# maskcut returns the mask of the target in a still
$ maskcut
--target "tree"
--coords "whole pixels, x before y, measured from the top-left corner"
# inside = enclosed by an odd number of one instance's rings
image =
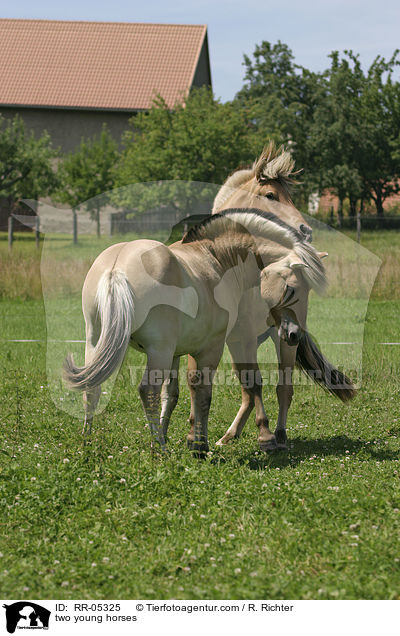
[[[83,139],[77,151],[65,156],[59,167],[61,187],[57,193],[57,198],[60,202],[69,204],[72,209],[78,209],[83,201],[92,218],[96,221],[97,234],[98,238],[101,232],[100,227],[100,210],[108,200],[108,195],[98,196],[111,190],[114,184],[114,169],[118,156],[117,144],[113,139],[105,124],[99,137],[91,140]]]
[[[174,109],[170,110],[162,98],[158,96],[149,112],[138,114],[131,122],[132,129],[126,133],[123,140],[125,147],[116,170],[116,185],[123,186],[134,183],[171,180],[188,182],[223,183],[232,170],[254,159],[254,152],[249,132],[249,126],[244,112],[230,103],[222,104],[214,98],[211,91],[206,88],[193,89],[184,102],[175,105]],[[179,188],[175,186],[176,204],[189,210],[191,203],[191,188],[186,188],[186,202],[183,183]],[[144,199],[148,205],[157,205],[157,187],[147,189],[147,194],[151,199]],[[121,205],[130,206],[129,189],[116,194]]]
[[[22,119],[17,116],[8,121],[0,115],[0,196],[8,199],[11,208],[15,206],[20,199],[27,198],[36,200],[40,197],[46,196],[55,190],[58,182],[53,166],[55,152],[52,148],[49,135],[45,132],[40,138],[36,139],[33,133],[28,134]]]
[[[396,138],[399,132],[398,84],[392,84],[392,74],[396,61],[396,53],[389,62],[377,57],[366,74],[362,70],[359,57],[350,51],[345,51],[342,58],[337,51],[331,54],[331,66],[326,76],[327,80],[325,96],[316,110],[306,143],[306,152],[309,158],[315,157],[309,164],[320,190],[326,188],[333,189],[339,198],[339,219],[341,219],[344,199],[348,198],[352,215],[362,212],[365,202],[373,198],[379,216],[383,216],[383,202],[386,197],[399,190],[398,182],[400,167],[396,159]]]
[[[276,142],[286,144],[291,150],[298,166],[306,169],[303,189],[304,193],[311,187],[308,181],[311,174],[308,166],[309,158],[306,152],[306,142],[315,112],[324,96],[326,80],[324,74],[314,73],[295,63],[293,53],[287,45],[279,41],[275,44],[265,41],[256,46],[252,59],[244,55],[244,64],[246,68],[244,85],[235,98],[235,102],[247,111],[247,115],[253,123],[255,128],[254,134],[261,138],[270,135]]]
[[[397,59],[398,51],[396,51],[388,62],[380,56],[375,59],[368,71],[362,102],[362,113],[363,125],[368,142],[368,153],[362,157],[362,165],[361,172],[365,190],[374,201],[378,217],[382,217],[384,213],[383,204],[388,197],[400,191],[400,83],[393,81],[393,71],[400,63]]]

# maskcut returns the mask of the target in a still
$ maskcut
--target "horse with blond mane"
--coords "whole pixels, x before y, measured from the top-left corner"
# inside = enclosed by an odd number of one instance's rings
[[[208,218],[185,235],[181,241],[168,247],[156,241],[140,240],[114,245],[99,255],[87,275],[82,292],[82,303],[86,326],[85,366],[78,368],[70,355],[65,362],[64,377],[70,387],[85,392],[85,430],[90,430],[102,383],[118,369],[130,344],[147,355],[147,366],[139,390],[153,439],[164,451],[169,421],[177,399],[177,373],[180,355],[190,354],[196,362],[196,373],[188,374],[193,402],[193,425],[188,437],[188,444],[198,455],[208,451],[207,427],[213,380],[226,340],[232,345],[252,330],[254,299],[262,299],[262,323],[277,326],[280,340],[294,344],[306,338],[307,301],[310,288],[321,291],[326,284],[325,273],[320,257],[313,247],[303,240],[303,235],[278,218],[275,213],[284,203],[267,199],[273,210],[260,213],[259,209],[229,209]],[[276,448],[276,438],[269,428],[259,391],[251,387],[259,431],[259,444],[264,451]],[[330,364],[331,378],[324,372],[319,381],[334,392],[333,377],[353,390],[350,381]],[[325,358],[312,358],[313,348],[303,347],[306,365],[317,370],[325,369]]]
[[[267,313],[264,302],[257,293],[248,292],[242,302],[245,315],[249,312],[254,316],[251,324],[244,329],[240,311],[236,327],[226,341],[231,354],[233,368],[238,377],[255,377],[259,380],[251,386],[247,381],[241,382],[242,402],[236,417],[217,445],[225,445],[233,438],[238,438],[254,407],[256,408],[256,423],[266,418],[262,395],[262,381],[257,361],[257,349],[269,336],[273,340],[277,354],[279,369],[276,389],[279,411],[275,432],[277,448],[283,449],[287,448],[286,421],[293,395],[292,375],[295,364],[342,401],[350,400],[355,392],[350,383],[338,377],[334,368],[323,356],[306,330],[299,342],[294,332],[289,333],[288,339],[279,338],[277,329],[273,324],[266,330]],[[298,240],[312,242],[312,229],[292,202],[292,191],[299,171],[295,172],[295,163],[290,153],[270,142],[251,168],[237,170],[227,179],[215,197],[212,215],[233,208],[257,210],[258,214],[268,217],[273,214],[275,222],[288,226],[297,233]],[[194,436],[194,423],[193,395],[191,391],[192,405],[190,416],[191,430],[190,436]],[[194,359],[188,356],[188,374],[194,373],[196,366]],[[328,255],[320,253],[320,259]]]

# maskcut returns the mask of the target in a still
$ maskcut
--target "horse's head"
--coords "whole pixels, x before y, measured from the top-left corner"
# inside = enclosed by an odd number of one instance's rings
[[[295,254],[292,253],[282,259],[266,267],[261,273],[261,296],[267,305],[278,332],[279,337],[290,345],[297,345],[307,328],[306,325],[309,290],[314,286],[308,272],[309,265]],[[327,253],[314,253],[319,261],[327,255]],[[319,265],[321,273],[324,277],[323,265]]]
[[[312,229],[305,221],[299,210],[294,206],[291,196],[291,189],[295,183],[294,161],[289,152],[281,148],[277,150],[271,141],[251,169],[239,170],[229,177],[218,193],[215,199],[212,214],[217,213],[229,208],[256,208],[262,212],[271,213],[290,226],[297,230],[305,241],[312,242]]]

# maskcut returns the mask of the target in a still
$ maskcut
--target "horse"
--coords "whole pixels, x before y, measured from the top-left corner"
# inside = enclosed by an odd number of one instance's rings
[[[139,392],[153,440],[164,452],[169,421],[177,400],[177,373],[180,355],[190,354],[196,362],[196,372],[188,375],[194,406],[193,425],[187,439],[189,448],[201,456],[209,450],[207,426],[212,392],[212,381],[227,339],[233,342],[237,336],[238,326],[246,332],[252,330],[253,316],[244,302],[248,293],[260,295],[264,304],[263,319],[277,326],[279,338],[294,345],[299,343],[306,332],[307,301],[310,288],[321,291],[326,283],[325,271],[319,256],[311,244],[302,241],[296,231],[285,225],[271,213],[268,219],[256,210],[232,209],[209,217],[198,226],[188,231],[181,241],[170,246],[151,240],[140,240],[112,245],[98,256],[88,273],[82,289],[82,304],[86,327],[85,366],[78,368],[69,354],[64,362],[64,379],[72,389],[84,391],[85,417],[83,431],[90,434],[94,412],[99,399],[101,384],[119,368],[129,345],[147,354],[146,370],[139,386]],[[256,408],[256,419],[259,430],[258,441],[263,451],[276,449],[276,436],[270,431],[257,384],[250,388]],[[319,371],[325,360],[312,358],[312,351],[304,347],[305,365]],[[322,374],[321,383],[329,385],[328,375]],[[346,380],[339,370],[334,370],[340,380]],[[240,342],[246,341],[241,333]]]
[[[229,176],[218,192],[213,203],[212,214],[218,213],[229,208],[257,209],[263,212],[271,213],[271,202],[280,202],[278,212],[274,210],[275,214],[284,222],[295,228],[305,241],[312,242],[312,229],[305,221],[301,213],[294,205],[292,199],[292,191],[297,182],[296,177],[301,171],[295,171],[295,163],[291,154],[282,147],[277,148],[273,142],[269,142],[251,168],[239,169]]]
[[[295,363],[342,401],[346,401],[355,395],[350,382],[341,383],[332,366],[322,355],[307,331],[299,343],[288,342],[281,339],[273,325],[266,330],[266,309],[260,294],[249,292],[243,302],[246,314],[249,310],[253,317],[252,323],[245,331],[241,325],[241,320],[239,315],[237,327],[226,341],[231,355],[233,368],[240,380],[241,375],[252,374],[260,377],[257,361],[257,349],[269,336],[273,339],[277,355],[279,368],[276,390],[279,406],[279,413],[275,433],[278,449],[287,449],[286,422],[293,394],[292,374]],[[269,217],[272,211],[275,215],[275,221],[297,232],[298,240],[312,242],[312,229],[305,221],[298,209],[294,206],[291,195],[298,171],[294,171],[295,165],[292,156],[282,148],[277,149],[271,141],[251,168],[237,170],[224,183],[215,198],[211,214],[217,214],[228,208],[257,209],[259,214]],[[232,424],[217,443],[218,447],[229,443],[231,439],[239,437],[248,418],[256,404],[256,422],[257,420],[257,404],[262,404],[258,408],[258,412],[263,411],[261,385],[257,389],[257,397],[254,393],[254,387],[249,387],[247,383],[241,383],[242,403]],[[321,383],[312,371],[323,364],[325,380]],[[194,419],[193,396],[191,391],[191,410],[189,419],[193,435]],[[194,373],[196,366],[194,359],[188,356],[188,373]],[[314,360],[310,368],[307,363],[310,359]],[[327,257],[327,253],[320,253],[321,258]]]

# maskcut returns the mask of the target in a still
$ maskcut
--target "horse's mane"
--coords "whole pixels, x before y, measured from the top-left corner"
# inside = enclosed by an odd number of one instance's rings
[[[277,148],[271,140],[251,168],[237,170],[227,178],[215,197],[212,213],[216,213],[232,193],[232,192],[254,177],[260,186],[261,185],[274,180],[280,182],[286,193],[290,198],[293,187],[297,182],[295,178],[299,171],[294,172],[295,163],[289,151],[285,150],[282,146]]]
[[[289,190],[297,181],[293,178],[300,171],[294,172],[295,162],[289,151],[285,150],[283,146],[277,148],[272,140],[264,149],[261,155],[253,165],[252,169],[257,180],[261,183],[271,180],[277,180],[285,187]]]
[[[299,232],[271,213],[262,212],[256,209],[227,209],[220,213],[209,216],[198,225],[190,229],[182,238],[182,243],[190,243],[207,239],[212,241],[216,238],[233,230],[241,234],[247,233],[256,237],[261,237],[279,244],[296,254],[307,267],[301,271],[309,285],[319,293],[325,289],[326,285],[325,269],[313,246],[302,239]]]

